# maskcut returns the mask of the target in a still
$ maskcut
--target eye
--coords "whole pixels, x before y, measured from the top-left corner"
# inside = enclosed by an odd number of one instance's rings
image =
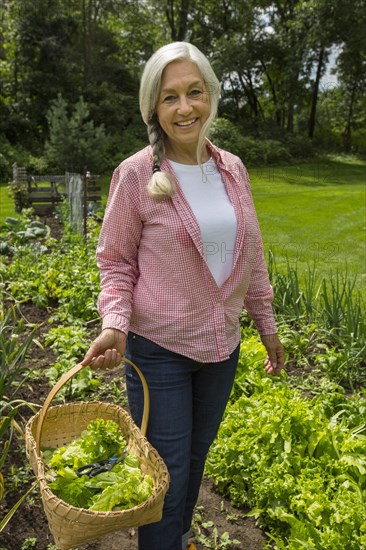
[[[195,89],[190,91],[189,95],[193,97],[198,97],[204,93],[202,91],[198,89]]]
[[[170,103],[174,102],[176,98],[175,96],[171,95],[164,97],[163,102]]]

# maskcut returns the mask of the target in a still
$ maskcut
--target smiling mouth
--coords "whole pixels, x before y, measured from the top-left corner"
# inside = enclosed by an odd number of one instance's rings
[[[199,118],[195,118],[187,121],[176,122],[175,125],[176,125],[183,128],[192,126],[198,119]]]

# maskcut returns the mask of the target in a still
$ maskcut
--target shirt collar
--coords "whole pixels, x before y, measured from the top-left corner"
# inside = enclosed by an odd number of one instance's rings
[[[213,144],[210,140],[206,138],[206,144],[211,155],[215,161],[217,165],[223,165],[222,152],[223,151]]]
[[[209,151],[212,157],[215,161],[217,165],[223,166],[224,162],[222,157],[222,153],[223,151],[212,143],[207,137],[206,140],[206,144]],[[148,146],[151,159],[151,163],[152,161],[152,147]],[[162,164],[166,162],[167,158],[162,161]]]

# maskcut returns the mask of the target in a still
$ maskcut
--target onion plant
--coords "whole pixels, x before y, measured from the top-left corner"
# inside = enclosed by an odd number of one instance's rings
[[[29,407],[34,413],[36,410],[34,404],[18,397],[18,394],[33,372],[25,366],[25,358],[30,346],[34,340],[38,326],[34,326],[30,331],[24,334],[25,326],[23,319],[17,319],[14,308],[10,308],[4,313],[0,315],[0,430],[0,442],[2,442],[2,451],[0,457],[0,469],[2,468],[6,459],[12,439],[14,429],[19,428],[16,418],[19,411],[22,407]]]

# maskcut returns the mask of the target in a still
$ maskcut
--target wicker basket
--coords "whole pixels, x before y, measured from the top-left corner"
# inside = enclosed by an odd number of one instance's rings
[[[49,407],[55,395],[72,377],[84,367],[81,363],[63,375],[49,394],[41,410],[27,422],[25,438],[27,457],[38,479],[44,508],[48,521],[50,530],[54,537],[56,545],[60,550],[66,550],[102,537],[109,533],[158,521],[161,519],[164,498],[169,485],[169,475],[164,462],[145,437],[146,433],[149,413],[149,394],[146,382],[140,370],[129,360],[123,359],[137,370],[143,385],[144,397],[144,408],[141,429],[137,427],[132,419],[124,409],[114,404],[98,402],[79,402]],[[59,447],[69,443],[80,435],[90,421],[97,418],[110,419],[117,423],[127,441],[128,449],[138,457],[142,471],[152,477],[154,484],[153,494],[144,502],[130,509],[116,512],[97,512],[71,506],[54,495],[48,485],[45,477],[46,467],[39,447]]]

